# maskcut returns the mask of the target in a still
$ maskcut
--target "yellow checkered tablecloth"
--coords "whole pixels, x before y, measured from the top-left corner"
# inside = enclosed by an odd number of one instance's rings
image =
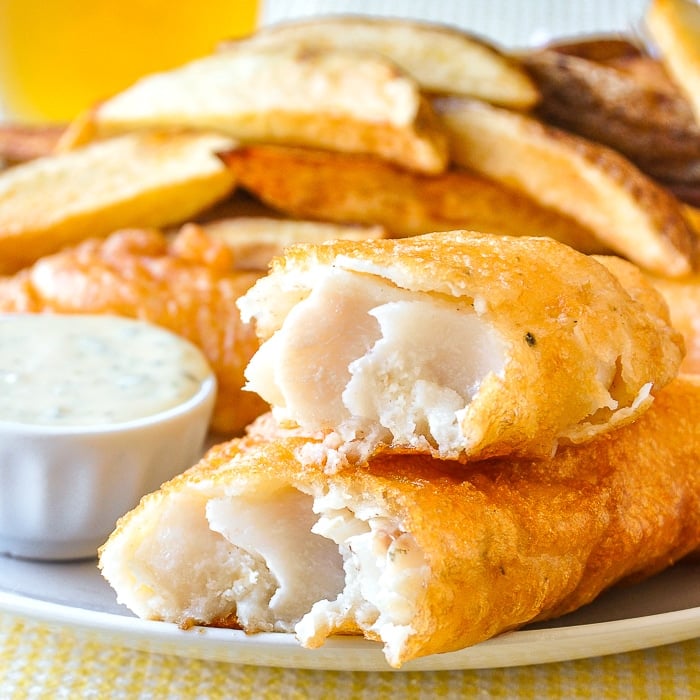
[[[381,700],[385,698],[408,700],[415,698],[622,698],[700,699],[700,639],[641,651],[567,662],[499,669],[429,672],[331,672],[245,666],[136,651],[114,645],[95,636],[83,637],[67,627],[52,627],[8,614],[0,614],[0,700],[97,698],[101,699],[154,698],[212,700],[227,698],[284,699],[329,698]]]

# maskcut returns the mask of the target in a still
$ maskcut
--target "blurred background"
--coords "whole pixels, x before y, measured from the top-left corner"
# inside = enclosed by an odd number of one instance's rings
[[[353,13],[408,17],[458,25],[509,49],[545,43],[549,38],[630,30],[635,27],[646,5],[646,0],[466,0],[206,0],[175,2],[168,0],[90,0],[0,0],[0,117],[27,122],[62,122],[71,119],[96,101],[120,91],[144,74],[168,69],[209,52],[220,39],[246,35],[261,25],[319,14]]]
[[[317,14],[348,13],[412,17],[433,21],[453,23],[482,35],[508,47],[528,46],[546,41],[550,38],[585,33],[596,33],[610,31],[625,31],[635,25],[647,4],[645,0],[409,0],[265,0],[261,9],[261,20],[264,24],[294,17],[302,17]]]

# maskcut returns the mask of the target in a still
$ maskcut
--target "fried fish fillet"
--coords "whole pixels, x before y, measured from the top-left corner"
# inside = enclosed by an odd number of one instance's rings
[[[183,127],[216,131],[242,141],[285,143],[344,151],[374,153],[418,171],[441,172],[447,165],[447,153],[445,135],[431,107],[414,80],[382,56],[347,50],[327,50],[290,46],[264,47],[242,44],[235,48],[193,61],[171,71],[146,76],[129,88],[96,106],[90,113],[79,118],[63,140],[64,147],[93,138],[146,128]]]
[[[471,100],[443,99],[435,104],[450,134],[452,159],[457,163],[524,192],[543,205],[567,215],[589,228],[614,251],[650,271],[670,277],[687,275],[697,263],[697,239],[683,217],[682,204],[667,191],[652,181],[621,155],[611,149],[546,125],[531,117]]]
[[[227,196],[236,187],[232,173],[216,156],[217,151],[229,150],[235,144],[231,139],[216,134],[160,131],[129,134],[95,143],[72,152],[50,155],[9,168],[0,173],[0,274],[11,273],[41,257],[88,238],[108,235],[119,228],[161,226],[179,223]]]
[[[243,370],[259,345],[250,326],[242,323],[235,302],[259,277],[261,273],[232,271],[231,254],[223,243],[211,240],[196,227],[189,227],[168,246],[164,235],[154,230],[137,230],[118,232],[103,240],[92,239],[41,260],[12,277],[0,278],[0,312],[108,313],[150,321],[187,338],[201,349],[214,370],[218,384],[218,393],[211,425],[213,430],[228,434],[238,433],[256,416],[267,410],[267,406],[258,396],[241,390],[244,383]]]
[[[380,54],[390,59],[416,79],[422,88],[429,92],[465,95],[515,109],[529,109],[537,102],[539,95],[533,81],[516,61],[483,39],[451,26],[395,18],[348,16],[319,17],[308,20],[290,21],[264,27],[245,41],[260,46],[288,45],[293,44],[331,49],[356,49]],[[239,42],[225,44],[224,49],[235,48]]]
[[[138,507],[123,517],[100,552],[100,568],[122,602],[140,617],[173,622],[185,627],[197,624],[241,628],[248,632],[294,632],[303,646],[316,648],[334,633],[357,634],[382,642],[387,662],[395,668],[416,657],[459,649],[530,622],[560,616],[592,601],[601,591],[622,580],[635,580],[657,573],[700,545],[700,431],[700,385],[683,377],[660,391],[652,407],[638,420],[586,444],[564,447],[553,459],[532,461],[505,458],[472,463],[461,471],[427,455],[382,453],[366,464],[329,475],[318,465],[302,465],[296,455],[309,443],[302,438],[283,438],[269,442],[246,439],[217,446],[197,465],[143,499]]]
[[[271,145],[249,145],[221,154],[222,158],[233,171],[238,184],[276,210],[295,217],[308,217],[326,221],[381,225],[394,236],[407,236],[441,230],[467,229],[515,235],[547,235],[586,253],[610,252],[610,248],[590,231],[569,217],[541,206],[526,195],[469,170],[457,168],[432,176],[411,172],[374,157]]]
[[[634,266],[619,259],[591,258],[549,238],[512,237],[455,231],[399,239],[292,246],[238,302],[244,320],[253,319],[262,344],[246,369],[247,386],[271,403],[279,422],[298,425],[307,432],[331,431],[326,443],[329,469],[362,458],[383,444],[423,450],[444,458],[480,458],[513,453],[541,456],[551,454],[560,441],[582,442],[629,420],[648,407],[652,396],[676,375],[683,353],[682,336],[669,325],[667,307]]]

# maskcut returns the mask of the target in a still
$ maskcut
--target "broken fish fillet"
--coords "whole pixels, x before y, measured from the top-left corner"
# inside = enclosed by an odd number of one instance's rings
[[[700,545],[700,472],[696,467],[700,451],[700,386],[697,380],[682,377],[660,392],[652,407],[639,420],[586,444],[563,447],[553,459],[534,461],[505,459],[476,462],[461,471],[426,455],[383,452],[366,464],[329,475],[318,465],[301,465],[296,456],[306,440],[297,437],[257,443],[250,438],[216,446],[199,464],[151,494],[121,520],[100,553],[100,568],[122,602],[140,617],[170,621],[186,627],[195,624],[241,628],[247,631],[295,632],[302,645],[316,648],[334,633],[360,634],[383,643],[387,662],[395,667],[417,657],[462,648],[532,621],[559,616],[591,601],[603,590],[621,580],[636,580],[660,571]]]
[[[611,273],[602,262],[618,259],[589,257],[549,238],[511,237],[456,231],[400,239],[293,246],[238,302],[244,321],[253,319],[262,344],[246,369],[247,386],[268,401],[281,424],[299,426],[305,432],[330,431],[324,445],[329,469],[363,458],[384,444],[426,451],[443,458],[481,458],[511,453],[549,456],[560,441],[582,442],[638,415],[651,402],[651,395],[675,377],[683,354],[682,337],[669,325],[667,309],[657,294],[632,265],[617,261]],[[617,267],[627,272],[619,280]]]

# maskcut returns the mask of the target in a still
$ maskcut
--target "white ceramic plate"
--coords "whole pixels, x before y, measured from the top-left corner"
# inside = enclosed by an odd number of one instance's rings
[[[356,638],[332,638],[319,650],[307,650],[300,647],[291,634],[246,635],[234,630],[195,628],[185,631],[171,624],[137,619],[116,603],[114,594],[98,572],[94,562],[66,563],[38,563],[0,557],[0,609],[46,622],[54,626],[68,626],[82,633],[130,648],[202,659],[244,664],[330,670],[389,671],[379,645]],[[641,584],[612,590],[584,609],[555,621],[508,633],[465,650],[422,658],[405,665],[401,670],[450,670],[514,666],[584,658],[657,646],[700,636],[700,563],[679,565]]]

